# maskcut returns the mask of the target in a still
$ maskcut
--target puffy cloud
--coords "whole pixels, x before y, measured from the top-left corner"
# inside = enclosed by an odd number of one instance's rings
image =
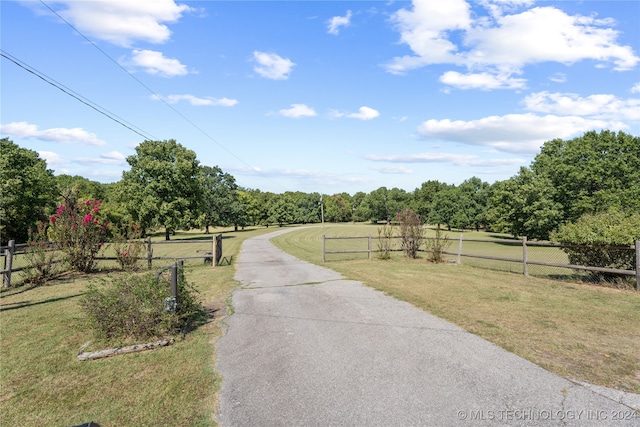
[[[402,75],[410,70],[432,64],[449,64],[466,67],[470,73],[465,75],[451,71],[442,75],[441,82],[464,88],[522,88],[524,80],[511,78],[511,74],[521,74],[524,66],[537,63],[554,62],[569,64],[584,60],[594,60],[603,65],[609,64],[619,71],[633,69],[640,60],[631,47],[617,43],[619,32],[613,29],[614,20],[568,14],[554,6],[535,7],[519,12],[514,10],[531,5],[529,1],[508,0],[498,1],[485,0],[480,3],[489,10],[490,16],[471,15],[468,3],[462,0],[414,0],[412,9],[401,9],[394,14],[392,19],[400,33],[400,40],[409,46],[414,54],[394,58],[385,65],[387,72]]]
[[[87,1],[61,0],[54,3],[63,5],[67,8],[56,11],[84,34],[121,46],[128,47],[135,41],[141,41],[158,44],[169,40],[171,32],[165,24],[177,22],[184,14],[195,10],[185,4],[177,4],[172,0],[97,0]]]
[[[397,174],[395,175],[404,174],[413,174],[414,172],[410,169],[404,166],[400,165],[401,166],[391,166],[387,167],[373,168],[373,169],[382,174]]]
[[[329,118],[339,118],[343,117],[352,118],[363,120],[370,120],[379,117],[380,113],[376,110],[372,108],[365,106],[359,108],[358,113],[348,113],[342,112],[335,110],[329,111]]]
[[[607,120],[633,120],[640,121],[640,99],[621,99],[611,94],[596,94],[585,97],[572,93],[552,93],[544,91],[543,92],[533,93],[525,98],[524,103],[527,110],[537,112],[564,115],[568,115],[585,116]]]
[[[254,68],[254,71],[263,77],[270,79],[279,80],[288,79],[289,75],[296,64],[289,59],[283,58],[274,53],[270,53],[255,51],[253,53],[254,59],[257,64]]]
[[[329,20],[327,24],[328,28],[328,34],[338,35],[339,33],[340,27],[346,27],[350,25],[350,21],[352,14],[351,10],[348,10],[346,16],[337,16],[333,17]]]
[[[285,117],[295,118],[308,117],[312,117],[318,114],[311,108],[304,104],[291,104],[291,108],[287,109],[283,109],[279,110],[279,114]]]
[[[57,169],[66,165],[65,160],[58,154],[54,152],[48,151],[39,151],[38,153],[40,157],[46,160],[48,167],[53,167]]]
[[[640,93],[640,83],[636,83],[631,89],[631,92],[634,93]]]
[[[106,143],[98,138],[95,134],[87,132],[81,128],[52,128],[43,130],[39,130],[37,125],[26,123],[28,122],[13,122],[0,126],[0,133],[21,138],[33,138],[45,141],[51,141],[61,143],[82,143],[96,146],[105,145]]]
[[[236,105],[238,101],[234,99],[230,99],[225,97],[221,98],[207,97],[202,98],[189,94],[174,94],[166,96],[166,101],[171,104],[175,104],[181,101],[186,101],[193,106],[223,106],[227,107]],[[155,100],[159,100],[159,97],[151,95],[151,98]]]
[[[168,58],[164,57],[163,53],[156,51],[135,49],[132,53],[132,57],[125,65],[141,68],[147,73],[153,75],[158,75],[164,77],[182,76],[188,74],[187,68],[176,59]]]
[[[628,126],[618,122],[590,119],[576,116],[538,115],[529,113],[527,114],[512,114],[501,116],[492,116],[470,121],[453,120],[427,120],[418,127],[418,133],[424,138],[429,140],[448,141],[472,145],[492,147],[500,151],[511,152],[536,153],[544,142],[557,138],[570,138],[593,129],[606,129],[617,130],[624,129]]]

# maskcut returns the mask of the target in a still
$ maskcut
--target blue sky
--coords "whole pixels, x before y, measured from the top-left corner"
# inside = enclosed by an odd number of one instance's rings
[[[239,1],[109,0],[37,1],[1,1],[1,93],[0,134],[23,147],[38,151],[56,174],[66,173],[104,182],[115,182],[128,167],[125,159],[145,137],[158,140],[173,139],[195,152],[203,165],[218,166],[235,177],[239,185],[273,192],[298,191],[326,193],[371,191],[384,185],[412,191],[427,179],[456,184],[474,176],[491,183],[514,176],[521,166],[528,166],[545,140],[572,138],[591,130],[610,129],[640,135],[640,1],[584,1],[536,2],[532,0],[328,1]],[[144,137],[89,107],[14,63],[5,55],[62,86],[141,133]]]

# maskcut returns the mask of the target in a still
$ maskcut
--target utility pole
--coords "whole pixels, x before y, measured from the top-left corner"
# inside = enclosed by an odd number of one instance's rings
[[[319,202],[321,209],[321,214],[322,228],[324,228],[324,217],[323,200],[323,195],[321,194],[320,198],[320,202]]]

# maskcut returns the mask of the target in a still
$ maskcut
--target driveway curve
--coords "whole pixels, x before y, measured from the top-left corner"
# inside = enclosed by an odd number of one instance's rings
[[[268,240],[288,229],[246,240],[238,257],[236,279],[242,283],[232,296],[234,313],[226,319],[225,333],[217,345],[217,369],[223,378],[216,420],[223,426],[461,426],[525,425],[594,426],[611,425],[640,426],[640,416],[628,406],[553,374],[454,325],[354,281],[345,280],[336,272],[300,260],[274,247]]]

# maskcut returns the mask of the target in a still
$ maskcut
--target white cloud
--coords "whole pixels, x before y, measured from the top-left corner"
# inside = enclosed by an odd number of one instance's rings
[[[359,108],[358,113],[349,113],[341,112],[337,110],[331,110],[328,114],[330,118],[339,118],[343,117],[352,118],[363,120],[370,120],[379,117],[380,113],[376,110],[372,108],[365,106]]]
[[[377,168],[372,168],[375,170],[380,173],[385,174],[414,174],[413,170],[409,169],[404,166],[400,165],[401,166],[393,166]]]
[[[164,77],[182,76],[188,74],[187,68],[176,59],[168,58],[164,57],[163,53],[157,51],[133,49],[131,60],[127,61],[124,65],[141,68],[147,73],[153,75],[158,75]]]
[[[508,74],[488,73],[490,72],[462,74],[454,71],[447,71],[439,78],[443,84],[454,86],[460,89],[479,89],[483,90],[504,89],[523,89],[526,85],[526,79],[513,78]]]
[[[230,99],[225,97],[221,98],[207,97],[202,98],[189,94],[174,94],[166,96],[166,101],[171,104],[175,104],[181,101],[186,101],[193,106],[223,106],[227,107],[236,105],[238,101],[234,99]],[[152,95],[150,99],[159,100],[159,97]]]
[[[281,80],[288,79],[289,75],[296,64],[289,59],[283,58],[274,53],[270,53],[255,51],[253,52],[254,60],[258,63],[254,67],[254,71],[263,77],[276,80]]]
[[[39,157],[45,159],[49,168],[53,167],[58,168],[64,166],[66,163],[62,157],[58,154],[54,152],[46,151],[38,151]]]
[[[279,110],[279,114],[285,117],[295,118],[308,117],[312,117],[317,115],[315,111],[311,108],[304,104],[291,104],[291,108],[287,109],[283,109]]]
[[[39,130],[37,125],[26,123],[28,122],[13,122],[4,125],[0,125],[0,133],[16,137],[25,138],[33,138],[45,141],[51,141],[61,143],[82,143],[96,146],[105,145],[106,143],[98,138],[95,134],[87,132],[81,128],[52,128],[43,130]]]
[[[177,22],[184,14],[195,10],[184,4],[177,4],[172,0],[96,0],[88,1],[66,0],[61,0],[51,3],[62,4],[67,8],[56,11],[84,34],[124,47],[129,47],[133,42],[140,41],[158,44],[169,40],[171,32],[165,24]]]
[[[365,159],[377,162],[402,163],[449,163],[458,166],[478,166],[487,167],[504,166],[519,165],[526,161],[522,158],[498,159],[480,159],[477,155],[469,154],[443,153],[417,153],[419,154],[399,155],[366,155]]]
[[[492,116],[470,121],[434,120],[427,120],[418,127],[418,133],[427,140],[445,141],[461,143],[472,145],[492,147],[500,151],[509,152],[536,153],[544,142],[557,138],[566,139],[594,129],[603,129],[618,130],[625,129],[627,126],[619,122],[591,119],[575,116],[537,115],[529,113],[527,114],[512,114],[501,116]]]
[[[564,73],[556,73],[548,78],[550,80],[555,83],[563,83],[567,81],[567,75]]]
[[[329,34],[338,35],[339,33],[340,27],[346,27],[350,25],[350,21],[352,14],[351,10],[348,10],[346,16],[335,16],[330,19],[327,24]]]
[[[481,3],[489,10],[490,16],[471,15],[468,3],[462,0],[414,0],[412,9],[400,9],[391,17],[400,33],[400,41],[408,45],[414,54],[394,58],[384,66],[389,73],[400,74],[432,64],[447,64],[466,67],[468,71],[466,75],[452,71],[444,73],[440,80],[447,84],[453,83],[462,88],[522,88],[524,80],[511,78],[511,74],[521,74],[525,65],[547,62],[557,62],[569,65],[579,61],[592,60],[601,65],[608,65],[620,71],[633,69],[640,60],[631,47],[616,43],[619,32],[613,29],[614,21],[610,19],[599,19],[577,15],[570,15],[557,8],[549,6],[528,8],[520,13],[513,10],[531,5],[529,1],[494,1],[486,0]]]
[[[83,164],[92,164],[115,165],[122,165],[126,164],[126,157],[122,154],[116,151],[112,151],[101,155],[97,158],[74,158],[72,162]]]
[[[598,94],[582,97],[580,95],[571,93],[561,93],[539,92],[527,96],[524,100],[525,107],[530,111],[544,113],[564,115],[587,116],[593,118],[608,120],[631,120],[640,121],[640,99],[620,99],[614,95],[608,94]]]
[[[631,92],[634,93],[640,93],[640,82],[638,83],[637,83],[631,88]]]

